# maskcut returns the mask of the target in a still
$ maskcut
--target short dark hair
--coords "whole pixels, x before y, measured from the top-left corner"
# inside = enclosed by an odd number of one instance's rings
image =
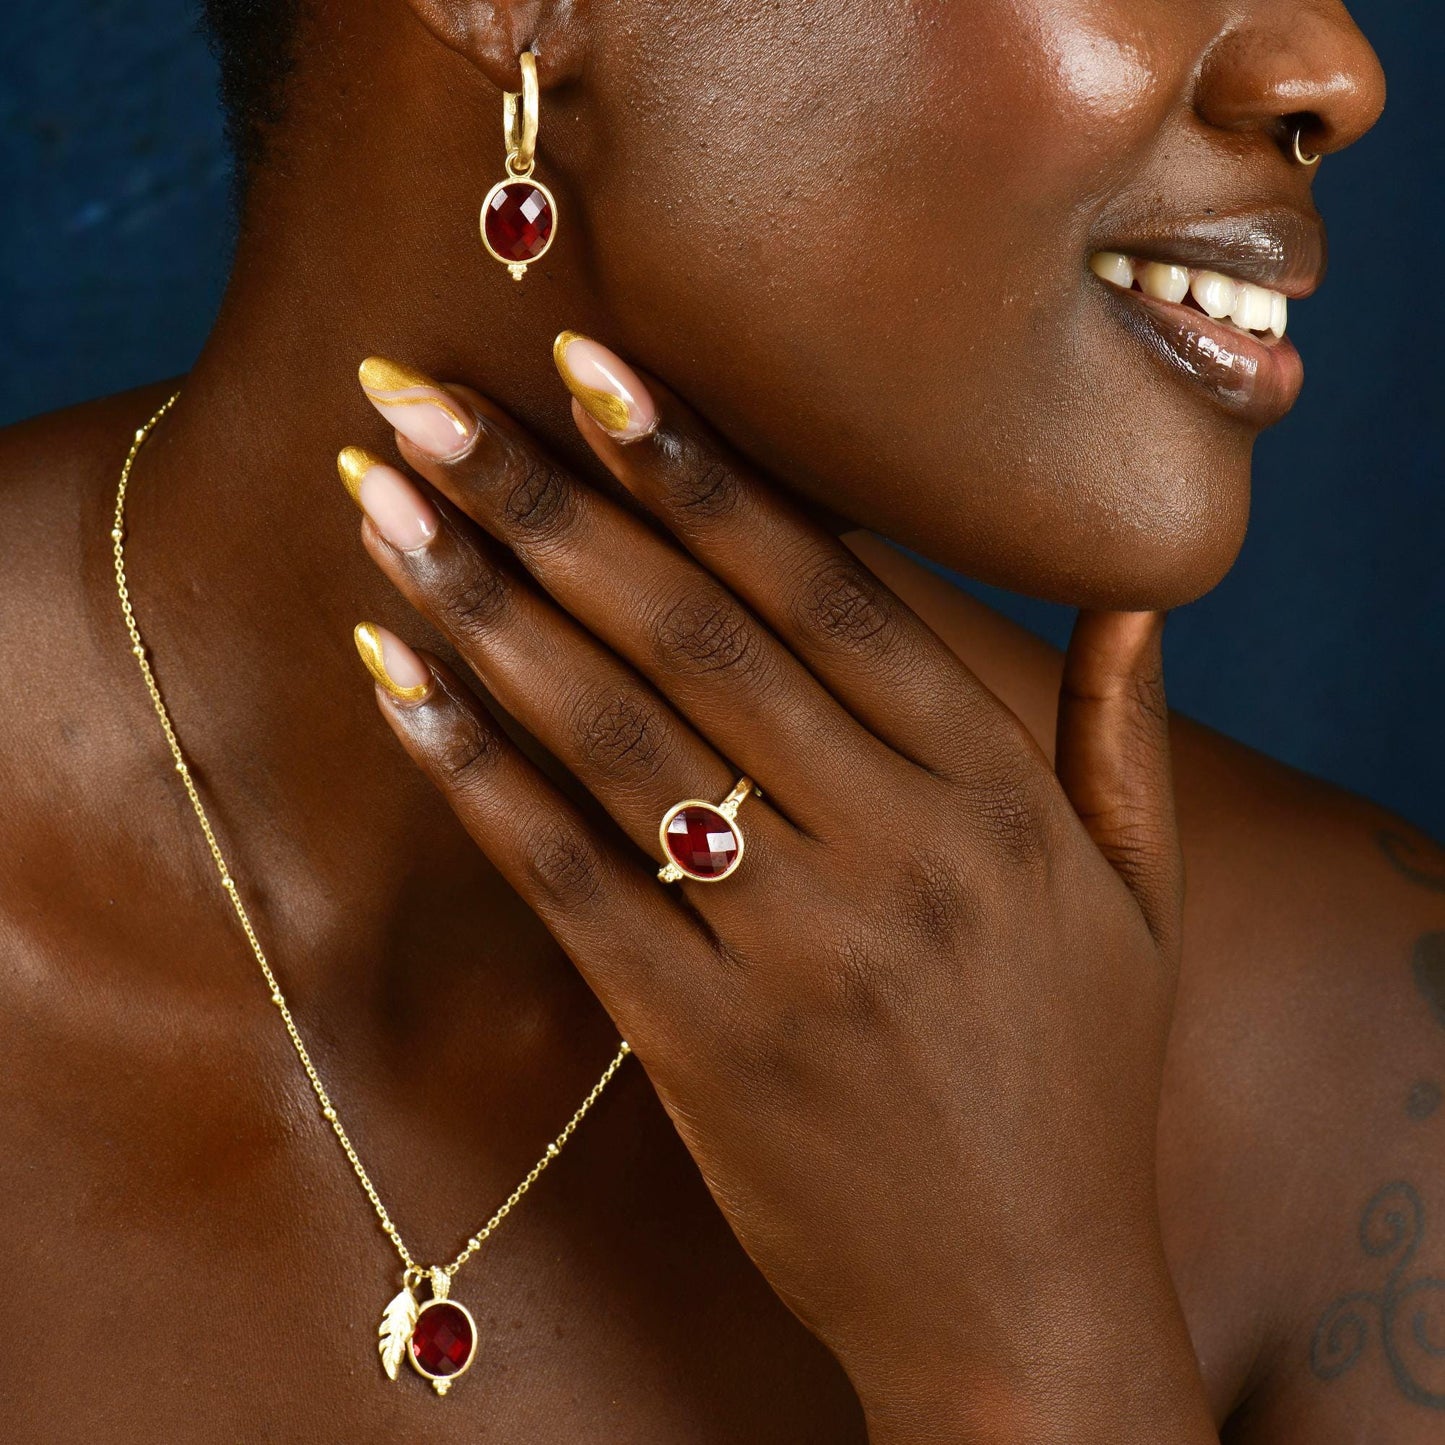
[[[203,27],[219,68],[219,93],[224,112],[226,136],[235,158],[238,178],[243,186],[246,175],[263,159],[267,130],[281,119],[287,79],[294,66],[297,34],[305,0],[200,0]]]

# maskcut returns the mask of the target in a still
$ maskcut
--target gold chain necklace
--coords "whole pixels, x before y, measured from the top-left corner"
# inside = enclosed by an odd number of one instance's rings
[[[466,1307],[448,1297],[452,1278],[502,1223],[565,1146],[631,1051],[625,1041],[568,1122],[498,1209],[448,1265],[424,1268],[415,1261],[367,1172],[311,1058],[278,981],[262,947],[203,804],[152,671],[128,591],[124,556],[126,496],[133,466],[149,435],[180,398],[177,392],[136,433],[121,472],[111,533],[118,597],[134,655],[180,777],[226,893],[325,1120],[345,1154],[381,1225],[403,1263],[402,1289],[385,1308],[379,1330],[379,1351],[385,1372],[394,1382],[403,1356],[443,1395],[472,1362],[478,1345],[475,1321]],[[420,1304],[416,1292],[425,1282],[431,1298]]]

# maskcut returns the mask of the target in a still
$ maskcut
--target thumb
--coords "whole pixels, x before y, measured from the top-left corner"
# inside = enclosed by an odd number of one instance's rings
[[[1062,788],[1091,838],[1133,893],[1158,944],[1172,950],[1177,943],[1183,892],[1183,870],[1175,816],[1162,659],[1163,614],[1154,612],[1083,612],[1077,619],[1065,661],[1057,724],[1056,771]]]

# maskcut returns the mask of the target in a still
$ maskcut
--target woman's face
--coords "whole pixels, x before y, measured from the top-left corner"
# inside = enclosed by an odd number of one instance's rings
[[[1370,126],[1384,99],[1375,56],[1334,0],[700,0],[641,0],[625,6],[592,5],[586,95],[563,130],[571,215],[581,214],[581,254],[627,348],[695,401],[757,457],[822,504],[965,572],[1021,591],[1086,605],[1171,606],[1208,590],[1230,566],[1246,528],[1252,442],[1295,399],[1301,368],[1292,344],[1267,334],[1279,303],[1212,322],[1195,300],[1173,301],[1181,272],[1151,271],[1152,299],[1101,280],[1090,263],[1104,252],[1222,274],[1200,286],[1215,311],[1247,281],[1296,299],[1319,282],[1325,251],[1306,170],[1291,155],[1289,115],[1303,119],[1305,149],[1340,148]]]

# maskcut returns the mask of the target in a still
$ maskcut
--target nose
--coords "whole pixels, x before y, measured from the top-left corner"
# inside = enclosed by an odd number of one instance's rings
[[[1212,43],[1197,77],[1194,111],[1208,125],[1232,131],[1259,131],[1289,153],[1297,132],[1306,151],[1339,152],[1365,134],[1377,121],[1385,103],[1385,78],[1376,54],[1339,0],[1263,0]]]

